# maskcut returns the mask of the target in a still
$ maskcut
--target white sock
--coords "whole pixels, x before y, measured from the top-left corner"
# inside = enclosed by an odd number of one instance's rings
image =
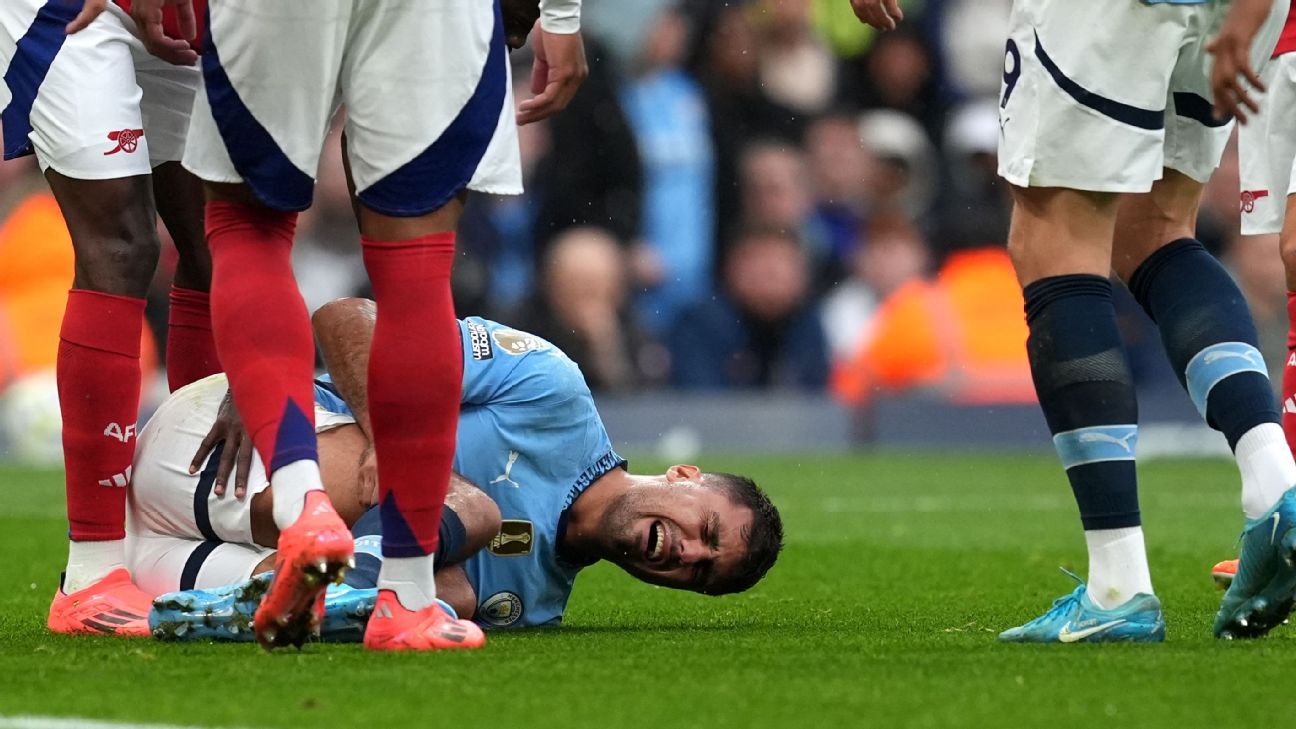
[[[434,554],[424,556],[407,558],[384,558],[381,565],[377,586],[381,590],[392,590],[403,607],[410,610],[419,610],[433,603],[436,598],[436,587],[434,573]]]
[[[1242,478],[1242,505],[1245,516],[1249,519],[1259,518],[1277,503],[1284,493],[1296,485],[1296,462],[1286,441],[1282,427],[1274,423],[1264,423],[1249,430],[1240,438],[1235,449],[1235,455]]]
[[[298,519],[304,507],[304,500],[308,491],[323,489],[318,462],[308,459],[303,459],[289,464],[278,469],[270,476],[273,489],[273,517],[276,525],[281,529],[288,527]]]
[[[110,541],[69,541],[69,555],[64,579],[63,588],[65,593],[72,593],[88,587],[117,569],[125,567],[125,540],[112,540]]]
[[[1116,529],[1085,531],[1089,557],[1088,595],[1093,602],[1103,609],[1114,608],[1126,602],[1139,593],[1154,594],[1146,555],[1143,532],[1141,526]]]

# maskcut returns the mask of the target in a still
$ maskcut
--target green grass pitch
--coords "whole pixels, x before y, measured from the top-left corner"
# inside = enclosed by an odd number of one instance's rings
[[[1224,644],[1210,638],[1209,625],[1219,597],[1207,575],[1211,563],[1232,553],[1240,524],[1236,471],[1226,461],[1154,462],[1142,468],[1143,504],[1155,582],[1167,609],[1168,642],[1159,646],[1005,646],[994,643],[995,632],[1039,613],[1073,585],[1055,569],[1061,564],[1083,572],[1084,552],[1073,503],[1060,470],[1048,456],[942,455],[717,459],[703,465],[751,474],[769,490],[785,514],[788,549],[766,582],[745,595],[711,599],[642,585],[606,565],[591,569],[578,580],[563,629],[492,634],[486,649],[472,654],[369,655],[356,646],[315,646],[268,655],[249,645],[176,645],[137,640],[52,637],[43,628],[44,615],[63,557],[64,520],[59,473],[0,470],[0,716],[47,715],[213,727],[608,727],[1093,727],[1097,721],[1144,727],[1237,726],[1242,716],[1282,716],[1296,701],[1289,686],[1296,669],[1296,630],[1285,627],[1263,642]]]

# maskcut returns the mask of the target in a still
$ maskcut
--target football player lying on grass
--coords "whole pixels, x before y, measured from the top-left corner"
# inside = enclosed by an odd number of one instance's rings
[[[778,510],[750,479],[677,464],[660,475],[633,475],[613,448],[578,366],[541,338],[473,317],[460,322],[465,377],[454,470],[464,478],[455,482],[441,521],[437,593],[455,611],[488,627],[521,627],[559,624],[577,572],[604,558],[645,582],[715,595],[746,590],[762,578],[775,561],[783,542]],[[161,407],[139,435],[128,519],[128,551],[131,568],[141,588],[159,595],[151,619],[157,636],[251,639],[247,627],[267,579],[251,577],[271,568],[277,533],[271,514],[273,495],[262,466],[236,435],[238,429],[221,374],[176,391]],[[321,467],[329,497],[357,536],[357,564],[344,585],[329,589],[323,637],[358,640],[377,593],[373,588],[381,557],[375,467],[369,442],[365,380],[376,309],[370,301],[345,298],[322,307],[312,319],[330,376],[317,381],[315,417]],[[233,490],[224,485],[235,459],[242,461]]]

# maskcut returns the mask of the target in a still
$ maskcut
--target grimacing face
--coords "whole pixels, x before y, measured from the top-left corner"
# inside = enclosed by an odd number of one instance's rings
[[[680,465],[670,468],[660,483],[638,486],[626,492],[612,506],[600,527],[614,548],[608,558],[631,575],[651,584],[703,593],[714,592],[740,565],[747,552],[747,536],[750,532],[754,516],[749,508],[735,504],[723,489],[701,484],[701,473],[696,467]]]

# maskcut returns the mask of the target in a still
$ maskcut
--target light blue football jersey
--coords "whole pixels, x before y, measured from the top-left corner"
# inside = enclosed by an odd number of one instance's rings
[[[503,528],[490,545],[462,565],[479,601],[474,620],[486,627],[525,627],[559,624],[577,573],[584,565],[570,563],[557,556],[558,533],[565,510],[594,480],[626,463],[614,450],[579,367],[550,342],[489,320],[473,317],[460,321],[464,360],[463,394],[454,469],[491,496],[501,509]],[[329,412],[351,413],[324,377],[316,387],[316,403]]]

